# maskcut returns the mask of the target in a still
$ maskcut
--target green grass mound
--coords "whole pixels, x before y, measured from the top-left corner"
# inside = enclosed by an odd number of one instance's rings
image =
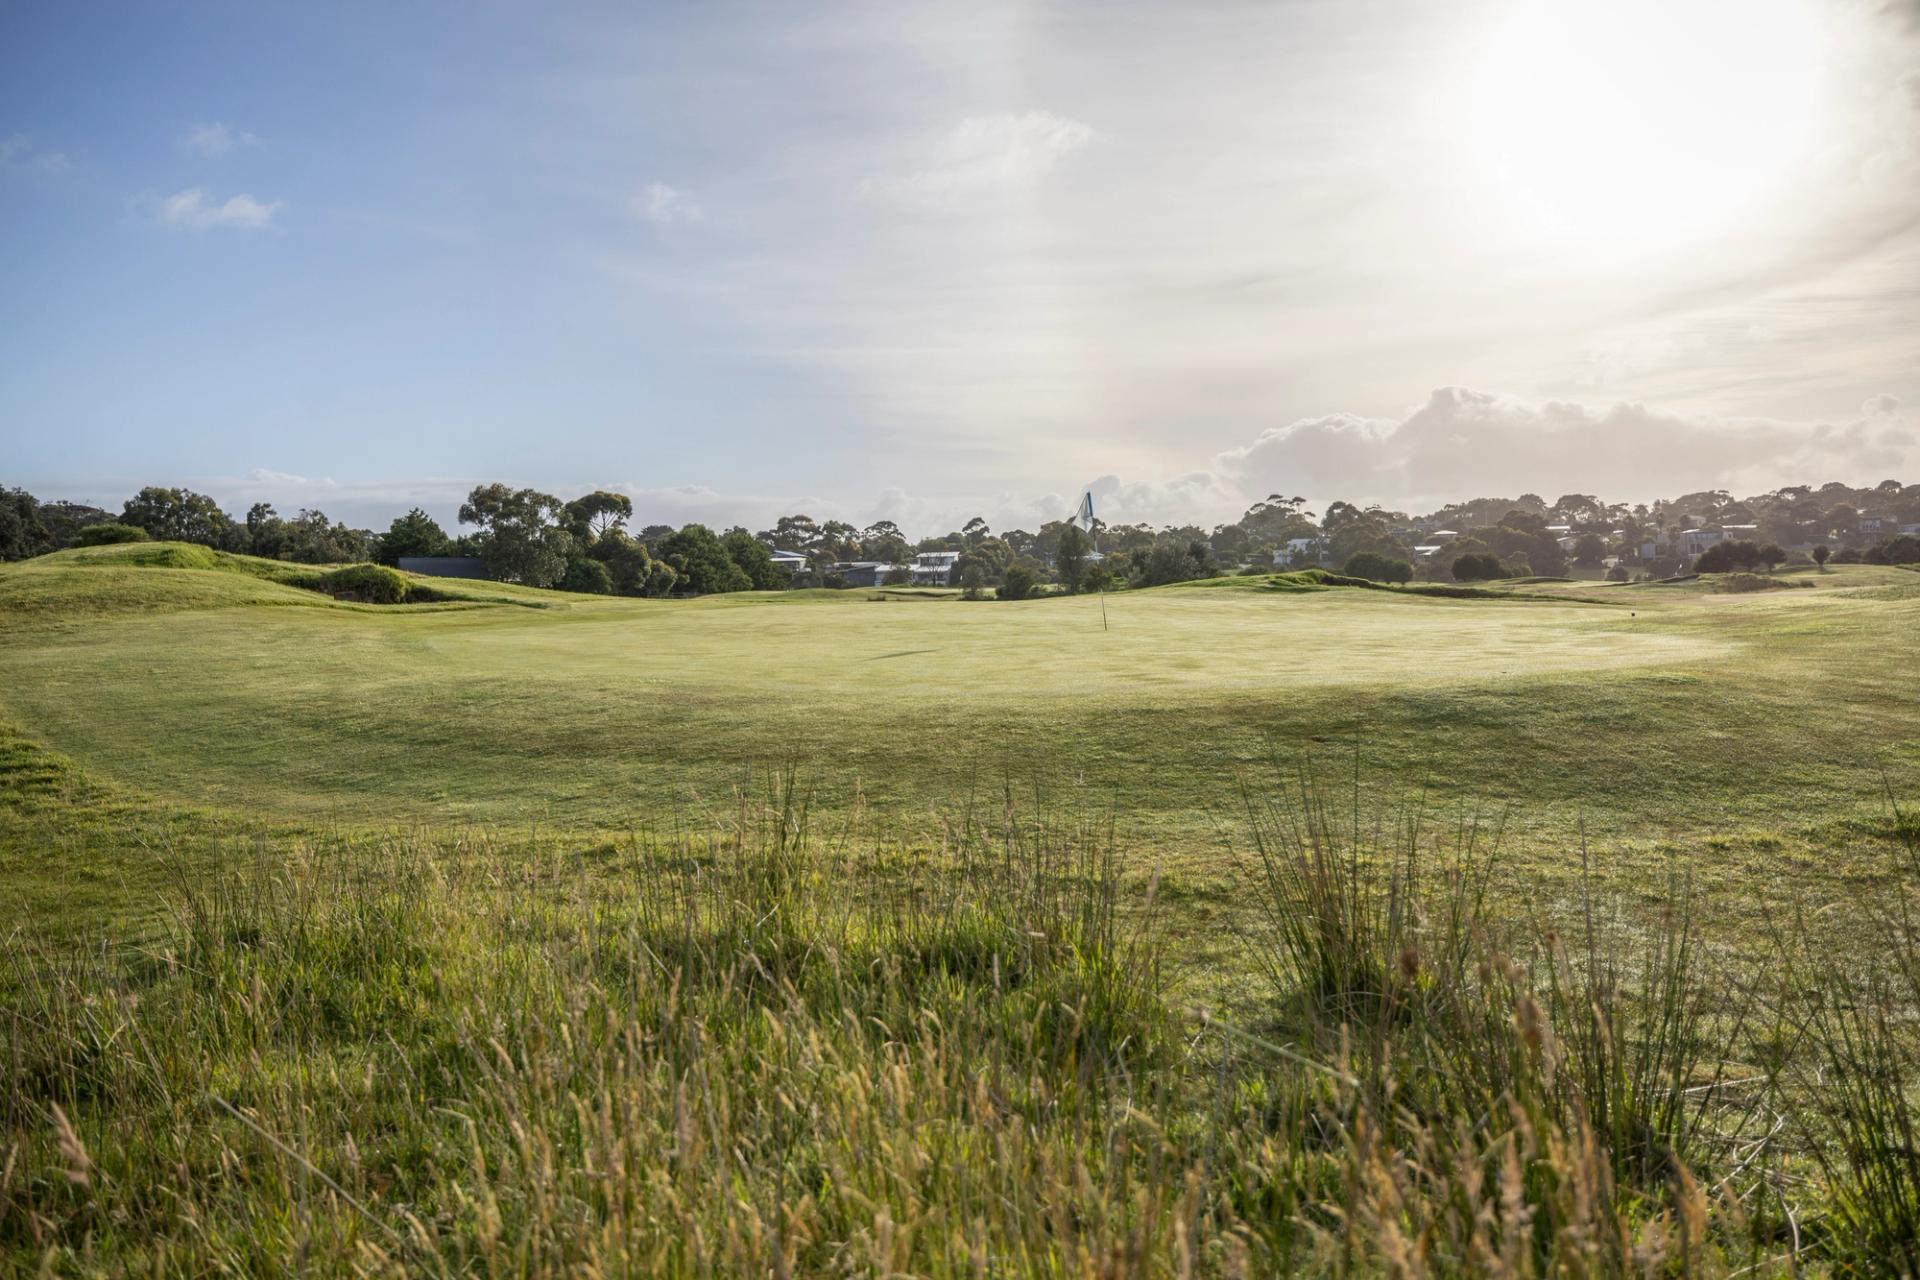
[[[67,568],[106,569],[171,569],[234,573],[272,581],[292,582],[311,573],[311,567],[216,550],[199,544],[171,541],[131,541],[73,548],[39,557],[27,563],[31,568],[43,570]]]
[[[424,580],[381,565],[313,566],[226,552],[185,542],[134,542],[67,549],[0,568],[0,608],[11,608],[21,615],[79,620],[104,614],[271,604],[324,605],[323,596],[344,604],[438,604],[454,607],[506,604],[545,608],[580,597],[500,583],[481,584],[445,579]]]
[[[1718,576],[1710,582],[1709,590],[1719,593],[1738,594],[1798,588],[1810,588],[1813,584],[1808,580],[1782,580],[1769,576],[1750,573],[1737,572]]]
[[[338,599],[360,603],[389,605],[406,603],[415,598],[415,590],[421,591],[431,598],[441,598],[427,589],[414,587],[407,578],[394,569],[376,564],[356,564],[319,575],[306,585]]]
[[[1199,580],[1171,585],[1175,589],[1234,589],[1289,593],[1306,593],[1340,589],[1372,590],[1394,594],[1456,599],[1565,599],[1569,598],[1517,592],[1504,588],[1509,585],[1528,583],[1563,584],[1567,579],[1539,578],[1512,581],[1499,588],[1460,584],[1428,582],[1391,584],[1317,568],[1258,575],[1242,575]]]

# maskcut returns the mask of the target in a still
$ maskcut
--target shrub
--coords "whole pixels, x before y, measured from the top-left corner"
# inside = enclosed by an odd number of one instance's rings
[[[1413,566],[1406,560],[1371,551],[1362,551],[1349,558],[1345,564],[1343,571],[1348,576],[1363,578],[1378,582],[1403,583],[1411,581]]]
[[[1467,553],[1456,558],[1451,567],[1455,580],[1466,582],[1496,579],[1503,576],[1504,571],[1497,557],[1490,553]]]
[[[347,566],[322,575],[315,582],[315,588],[338,599],[373,604],[402,604],[409,598],[410,588],[407,579],[390,567],[364,563]]]
[[[149,534],[144,528],[117,522],[106,522],[84,526],[75,539],[75,546],[90,546],[109,545],[149,541]]]
[[[614,593],[614,581],[607,565],[596,559],[580,556],[570,561],[559,585],[561,590],[578,593],[610,595]]]
[[[1720,573],[1759,569],[1767,563],[1763,551],[1752,542],[1743,540],[1724,542],[1714,545],[1702,553],[1695,562],[1694,568],[1697,573]]]
[[[1038,583],[1036,575],[1023,565],[1015,564],[1007,569],[1004,580],[998,591],[998,598],[1005,600],[1020,600],[1030,598],[1034,593]]]

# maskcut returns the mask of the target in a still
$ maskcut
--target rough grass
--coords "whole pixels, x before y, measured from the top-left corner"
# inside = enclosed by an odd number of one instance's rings
[[[1127,891],[1100,828],[1000,811],[948,814],[933,851],[817,832],[791,780],[713,833],[579,849],[411,838],[283,843],[173,892],[158,932],[79,945],[10,944],[12,982],[0,991],[9,1066],[0,1098],[0,1266],[56,1273],[310,1275],[1703,1275],[1894,1272],[1912,1263],[1914,1027],[1912,849],[1878,918],[1880,949],[1844,963],[1815,929],[1786,927],[1763,969],[1704,946],[1684,881],[1668,883],[1653,914],[1596,894],[1564,918],[1494,909],[1491,835],[1470,821],[1435,832],[1417,808],[1369,820],[1319,783],[1256,795],[1243,824],[1262,870],[1248,883],[1266,918],[1242,940],[1266,984],[1238,1023],[1193,1010],[1165,978],[1171,952],[1156,897]]]

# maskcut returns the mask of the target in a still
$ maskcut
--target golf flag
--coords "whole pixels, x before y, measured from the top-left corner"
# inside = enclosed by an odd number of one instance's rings
[[[1087,492],[1083,497],[1082,501],[1071,518],[1071,522],[1085,531],[1090,533],[1095,519],[1091,493]]]

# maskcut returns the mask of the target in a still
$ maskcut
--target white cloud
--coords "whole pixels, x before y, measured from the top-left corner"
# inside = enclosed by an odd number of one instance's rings
[[[16,132],[0,139],[0,168],[10,168],[20,164],[30,164],[48,173],[62,173],[71,167],[69,158],[62,152],[36,152],[30,139],[26,134]]]
[[[218,158],[235,150],[262,145],[262,139],[251,133],[217,122],[202,122],[194,125],[177,140],[182,148],[208,158]]]
[[[335,483],[329,479],[311,480],[300,475],[263,468],[256,468],[246,473],[245,480],[253,483],[283,486],[304,486],[317,485],[331,488]]]
[[[705,215],[702,207],[686,192],[658,180],[651,183],[630,201],[630,208],[635,215],[658,226],[686,225],[702,221]]]
[[[1875,396],[1855,420],[1838,424],[1679,415],[1624,401],[1602,411],[1561,401],[1533,403],[1453,387],[1436,390],[1424,405],[1398,421],[1340,415],[1299,421],[1265,431],[1250,445],[1221,453],[1216,466],[1249,500],[1276,491],[1418,508],[1478,495],[1579,491],[1619,500],[1640,500],[1705,487],[1755,492],[1790,483],[1818,483],[1828,480],[1874,481],[1920,468],[1920,444],[1894,396]]]
[[[197,230],[215,228],[261,229],[267,227],[283,203],[279,201],[263,202],[246,193],[235,195],[222,202],[210,200],[203,188],[194,187],[163,198],[143,200],[156,224],[168,227]]]
[[[927,164],[902,175],[869,178],[861,184],[861,195],[931,200],[963,191],[1014,187],[1037,180],[1093,137],[1091,126],[1044,111],[965,118],[949,132]]]

